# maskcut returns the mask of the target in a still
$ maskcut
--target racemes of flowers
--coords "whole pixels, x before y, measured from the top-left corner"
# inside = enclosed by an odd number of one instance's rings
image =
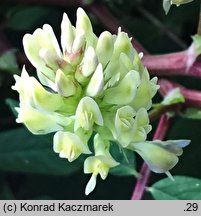
[[[21,76],[14,75],[16,82],[12,88],[19,92],[20,105],[16,109],[18,113],[17,122],[22,123],[35,135],[46,134],[54,132],[53,149],[62,158],[66,158],[70,162],[74,161],[82,154],[87,155],[84,164],[84,173],[92,175],[86,187],[85,193],[89,194],[95,187],[98,174],[105,180],[110,169],[119,165],[119,161],[114,160],[110,152],[113,145],[118,145],[120,149],[128,149],[137,152],[147,163],[152,171],[159,173],[167,172],[178,163],[178,156],[182,154],[182,148],[189,144],[188,140],[169,141],[165,142],[159,141],[150,142],[146,141],[147,135],[151,130],[148,112],[152,105],[152,99],[159,88],[156,77],[151,79],[147,70],[141,63],[141,56],[135,51],[127,34],[119,29],[117,35],[113,35],[107,31],[101,33],[98,38],[93,32],[90,20],[82,8],[78,8],[77,13],[77,19],[75,28],[71,23],[68,17],[65,13],[61,24],[61,48],[50,25],[45,24],[43,28],[39,28],[32,34],[26,34],[23,39],[25,54],[36,69],[38,80],[34,77],[29,76],[24,66]],[[93,139],[93,147],[88,147],[89,138]]]

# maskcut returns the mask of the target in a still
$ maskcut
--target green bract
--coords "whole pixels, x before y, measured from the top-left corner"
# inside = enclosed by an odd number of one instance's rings
[[[17,122],[24,123],[29,130],[35,134],[44,134],[55,132],[54,139],[54,150],[62,158],[66,158],[70,162],[77,159],[82,154],[95,154],[87,157],[84,163],[84,172],[93,174],[86,188],[86,194],[88,194],[95,188],[97,175],[100,174],[102,180],[106,178],[111,168],[119,165],[119,162],[114,160],[110,153],[111,142],[117,143],[120,148],[127,148],[137,152],[150,164],[150,168],[154,167],[153,171],[165,172],[173,167],[177,162],[177,155],[174,150],[166,150],[170,145],[163,147],[161,143],[147,144],[148,148],[143,144],[138,144],[146,141],[147,135],[151,130],[147,110],[151,108],[152,104],[152,99],[159,88],[156,77],[151,79],[147,70],[141,63],[140,57],[131,44],[131,40],[126,33],[119,30],[117,35],[113,35],[106,31],[97,38],[93,32],[90,20],[81,7],[77,11],[77,20],[75,28],[71,23],[66,14],[64,14],[61,26],[61,50],[51,26],[45,24],[42,29],[38,29],[32,34],[26,34],[23,39],[24,50],[28,58],[36,69],[39,82],[35,77],[30,77],[24,67],[20,77],[15,75],[16,84],[12,87],[20,94],[20,103],[19,108],[16,108],[18,115]],[[94,145],[93,149],[89,149],[88,142],[94,135]],[[152,150],[160,153],[153,154]],[[159,154],[163,153],[163,159]]]

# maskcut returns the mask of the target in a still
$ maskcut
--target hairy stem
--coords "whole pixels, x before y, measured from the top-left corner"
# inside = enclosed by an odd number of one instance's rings
[[[140,171],[140,176],[138,179],[132,195],[131,200],[138,200],[142,199],[143,196],[147,185],[151,174],[151,172],[146,163],[144,162]],[[170,126],[170,121],[166,114],[165,114],[161,116],[158,126],[154,135],[153,140],[158,139],[163,140],[166,136],[168,130]]]

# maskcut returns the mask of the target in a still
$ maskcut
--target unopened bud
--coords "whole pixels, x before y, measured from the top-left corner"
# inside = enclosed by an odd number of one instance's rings
[[[71,76],[67,76],[62,72],[63,71],[59,69],[58,71],[57,69],[55,83],[56,84],[58,93],[59,93],[65,97],[68,97],[74,95],[76,92],[76,86],[74,81],[73,83],[73,80],[69,77]]]

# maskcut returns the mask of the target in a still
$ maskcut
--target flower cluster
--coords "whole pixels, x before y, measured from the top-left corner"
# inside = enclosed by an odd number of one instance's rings
[[[55,132],[54,139],[53,149],[62,158],[66,158],[70,162],[74,161],[82,154],[93,154],[92,156],[88,156],[84,162],[84,173],[93,174],[87,185],[85,193],[88,194],[95,188],[97,175],[99,174],[103,180],[107,177],[110,169],[120,164],[110,154],[111,142],[117,143],[120,148],[125,148],[133,150],[139,153],[155,172],[165,172],[174,166],[177,158],[174,154],[174,148],[167,145],[158,144],[151,145],[147,148],[144,143],[151,128],[147,111],[152,105],[152,99],[159,88],[156,77],[150,79],[148,71],[141,63],[140,59],[142,56],[137,53],[131,44],[131,40],[126,33],[119,30],[117,35],[113,35],[105,30],[98,38],[93,32],[90,20],[82,8],[77,9],[77,19],[75,28],[71,23],[66,14],[64,14],[61,26],[61,49],[51,27],[47,24],[37,30],[32,34],[26,34],[23,39],[24,48],[26,55],[37,71],[38,81],[35,77],[29,76],[24,66],[21,77],[14,75],[16,82],[13,88],[20,94],[20,105],[17,109],[18,113],[17,123],[24,123],[29,130],[34,134],[44,134]],[[93,138],[93,149],[89,149],[88,142],[90,138]],[[154,152],[154,156],[149,156],[150,151]],[[158,159],[161,164],[158,164]]]
[[[177,6],[181,6],[179,5],[189,3],[195,0],[163,0],[163,7],[165,11],[166,15],[169,11],[172,4],[173,6],[173,4]]]

